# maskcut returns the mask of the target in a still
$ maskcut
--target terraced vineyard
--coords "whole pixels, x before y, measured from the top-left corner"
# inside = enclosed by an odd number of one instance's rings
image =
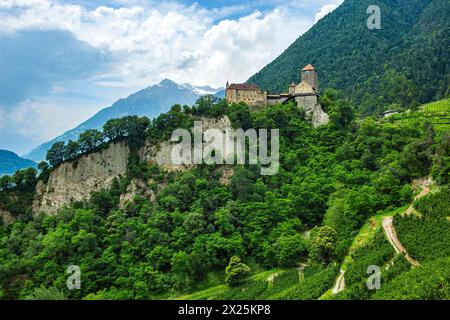
[[[426,197],[418,201],[415,206],[419,213],[415,215],[405,216],[396,216],[394,222],[400,240],[405,246],[410,254],[416,259],[420,261],[432,260],[438,258],[450,256],[450,248],[448,244],[450,243],[450,222],[448,218],[450,215],[450,189],[446,188],[436,190]]]
[[[434,102],[424,105],[420,108],[422,112],[428,113],[445,112],[450,112],[450,99],[444,99],[446,100],[442,100]]]
[[[407,123],[415,122],[419,125],[425,121],[430,121],[434,126],[437,131],[442,132],[446,131],[450,131],[450,99],[447,99],[434,102],[421,106],[417,112],[406,111],[399,114],[393,115],[385,120],[391,122],[409,122]]]
[[[232,288],[224,284],[209,288],[204,290],[181,296],[174,298],[186,300],[212,300],[212,299],[225,300],[311,300],[318,299],[333,283],[339,271],[339,267],[336,263],[325,266],[318,264],[311,265],[304,265],[299,268],[283,269],[273,269],[256,274],[248,279],[238,287]]]
[[[195,300],[225,299],[234,300],[246,300],[250,299],[260,300],[277,298],[279,295],[284,296],[285,292],[297,286],[300,281],[300,272],[295,268],[285,270],[281,269],[274,269],[261,272],[256,274],[248,279],[241,285],[235,288],[231,288],[224,284],[213,287],[179,297],[175,297],[176,299]]]

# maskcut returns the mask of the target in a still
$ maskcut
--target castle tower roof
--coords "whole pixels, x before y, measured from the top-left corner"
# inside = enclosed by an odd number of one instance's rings
[[[309,64],[303,68],[302,71],[311,71],[316,69],[310,64]]]
[[[295,82],[292,82],[290,86],[291,87],[296,87],[297,85],[296,86]]]

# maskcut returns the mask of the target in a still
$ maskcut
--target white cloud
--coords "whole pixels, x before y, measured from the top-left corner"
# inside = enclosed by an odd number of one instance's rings
[[[3,116],[3,123],[7,123],[10,130],[13,130],[19,134],[27,137],[31,140],[38,142],[49,140],[57,136],[69,128],[71,128],[92,115],[92,107],[78,108],[61,108],[58,103],[55,104],[48,101],[41,101],[28,99],[16,106],[7,114]]]
[[[113,56],[117,61],[116,68],[98,79],[98,83],[112,83],[109,79],[119,79],[116,85],[137,88],[156,82],[167,77],[176,81],[204,85],[223,86],[225,81],[243,81],[279,55],[287,46],[312,25],[311,19],[295,15],[288,9],[276,9],[264,14],[256,12],[236,20],[223,20],[218,23],[214,22],[216,18],[240,8],[231,7],[211,10],[201,9],[198,5],[186,6],[173,2],[151,7],[138,4],[131,7],[114,8],[102,6],[92,10],[76,5],[62,4],[54,0],[3,0],[1,6],[10,10],[0,10],[0,32],[11,32],[34,29],[47,30],[56,29],[69,31],[78,39]]]
[[[316,23],[325,16],[336,9],[339,6],[343,3],[343,0],[335,0],[334,3],[323,5],[320,10],[315,16],[315,23]]]
[[[334,8],[343,1],[337,0],[272,1],[278,9],[261,9],[262,11],[251,11],[258,3],[229,6],[212,9],[205,9],[196,4],[190,6],[181,4],[175,0],[164,1],[148,0],[112,0],[107,3],[123,3],[123,6],[85,6],[64,3],[57,0],[0,0],[0,33],[13,34],[17,32],[32,30],[61,30],[70,32],[76,39],[88,44],[109,58],[112,66],[107,73],[97,75],[90,79],[84,79],[82,88],[65,83],[58,84],[38,97],[30,97],[8,112],[0,110],[0,127],[6,128],[38,143],[48,140],[75,126],[118,98],[166,78],[182,83],[199,85],[224,86],[226,81],[237,82],[244,81],[274,59],[296,39],[313,25],[314,12],[323,5],[316,19]],[[74,90],[80,92],[88,92],[97,97],[83,100],[72,99]],[[251,12],[239,18],[225,18],[242,12]],[[309,16],[305,16],[300,12],[309,12]]]

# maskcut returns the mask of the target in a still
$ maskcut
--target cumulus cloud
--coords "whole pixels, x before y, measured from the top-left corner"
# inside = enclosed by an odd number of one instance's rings
[[[51,89],[57,86],[61,87],[65,82],[77,80],[87,81],[99,73],[109,70],[109,59],[96,49],[81,41],[74,38],[71,32],[57,30],[39,31],[25,30],[14,34],[0,35],[0,103],[6,106],[16,104],[34,95],[49,92],[53,94],[62,92]]]
[[[109,79],[108,83],[112,83],[111,79],[115,79],[123,86],[138,87],[168,77],[177,81],[197,84],[222,85],[226,80],[239,81],[244,80],[273,59],[295,39],[313,24],[309,18],[291,15],[289,10],[275,9],[264,14],[258,11],[235,20],[226,19],[216,23],[216,19],[234,7],[211,10],[204,9],[195,4],[188,6],[174,2],[154,7],[147,7],[139,4],[131,7],[114,8],[103,6],[90,10],[78,5],[60,3],[53,0],[7,0],[2,2],[0,13],[0,32],[12,33],[25,30],[63,30],[72,33],[77,39],[106,52],[119,62],[114,69],[103,75]],[[104,83],[100,76],[99,83]]]
[[[27,137],[34,142],[43,141],[51,139],[58,135],[69,127],[72,127],[88,117],[93,115],[90,107],[67,109],[61,108],[58,103],[54,103],[44,100],[36,100],[28,99],[15,106],[7,115],[3,117],[3,123],[7,120],[9,128],[14,128],[16,132]],[[51,126],[48,125],[51,122]]]
[[[13,140],[24,149],[54,137],[73,127],[100,109],[109,105],[117,99],[166,78],[179,82],[200,85],[223,86],[227,80],[234,82],[244,81],[274,59],[314,23],[314,13],[322,6],[318,16],[331,9],[326,4],[336,7],[341,0],[275,0],[237,3],[216,7],[211,2],[195,1],[117,0],[100,1],[72,0],[0,0],[0,86],[4,89],[0,96],[0,145],[21,152],[14,144]],[[1,66],[1,61],[9,62]],[[107,4],[98,5],[99,1]]]
[[[315,23],[316,23],[325,16],[336,9],[339,6],[343,3],[343,0],[337,0],[333,2],[335,3],[327,4],[322,6],[319,12],[316,13],[315,18]]]

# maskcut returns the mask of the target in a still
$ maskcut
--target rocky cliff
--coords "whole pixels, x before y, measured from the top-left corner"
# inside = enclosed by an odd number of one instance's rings
[[[51,173],[47,183],[39,181],[36,187],[35,197],[33,203],[33,213],[43,212],[50,214],[55,214],[57,210],[75,201],[87,199],[93,191],[98,191],[109,186],[114,178],[126,173],[129,149],[125,142],[110,143],[106,148],[73,161],[63,163]]]
[[[74,202],[89,199],[91,193],[110,187],[114,178],[126,175],[129,152],[128,145],[124,142],[110,143],[106,148],[94,153],[83,156],[76,160],[63,163],[51,173],[47,183],[39,181],[37,185],[33,205],[33,213],[43,212],[49,214],[56,214],[58,210]],[[171,163],[172,142],[165,141],[157,145],[153,145],[147,142],[139,152],[141,161],[157,163],[166,171],[184,171],[194,166],[178,166]],[[122,195],[120,203],[124,205],[135,196],[142,196],[151,200],[155,199],[155,194],[146,184],[133,180],[126,193]],[[231,127],[231,123],[227,116],[216,119],[202,119],[204,130],[211,128],[217,128],[221,130]]]
[[[329,115],[323,111],[323,109],[316,95],[307,95],[305,96],[299,96],[295,98],[298,105],[300,107],[305,111],[305,118],[311,121],[314,127],[316,128],[322,125],[328,124],[329,120]]]
[[[10,224],[15,221],[15,219],[13,215],[10,212],[0,209],[0,222],[2,222],[7,225]]]

